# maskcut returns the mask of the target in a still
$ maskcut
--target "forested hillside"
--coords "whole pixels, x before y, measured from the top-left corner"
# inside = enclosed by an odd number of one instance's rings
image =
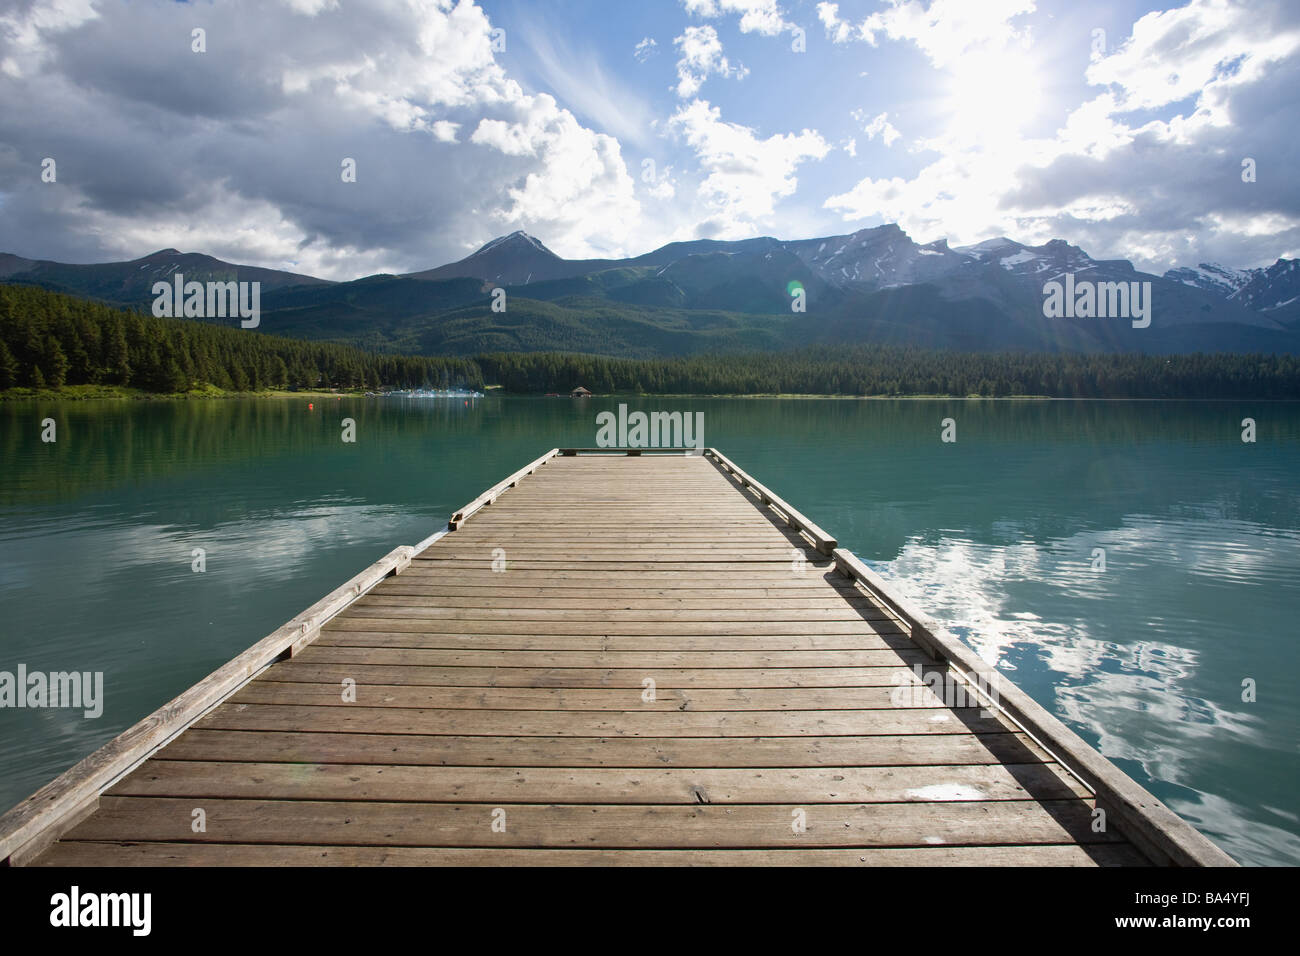
[[[58,388],[67,385],[121,385],[159,393],[180,392],[206,385],[237,392],[267,388],[368,387],[406,387],[426,385],[482,386],[479,368],[473,361],[367,353],[354,348],[282,338],[203,323],[163,318],[114,308],[30,286],[0,285],[0,387]]]
[[[1160,356],[1101,354],[968,353],[887,346],[811,347],[791,353],[765,353],[657,360],[624,360],[575,355],[504,353],[477,357],[484,379],[514,392],[554,392],[582,385],[596,392],[642,392],[652,394],[776,394],[1013,396],[1032,395],[1065,398],[1247,398],[1300,399],[1300,357],[1280,355],[1212,355]]]
[[[580,384],[598,393],[697,394],[967,395],[993,396],[1032,395],[1068,398],[1300,398],[1300,358],[1288,355],[1164,355],[938,351],[905,346],[842,346],[641,360],[552,352],[483,354],[473,359],[401,356],[270,336],[241,329],[148,316],[27,286],[0,285],[0,388],[58,388],[67,385],[122,385],[156,393],[177,393],[211,385],[230,392],[274,388],[390,388],[500,385],[512,393],[566,393]]]

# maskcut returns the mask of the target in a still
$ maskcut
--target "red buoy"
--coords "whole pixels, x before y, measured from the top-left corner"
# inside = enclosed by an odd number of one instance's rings
[[[310,411],[314,408],[314,404],[309,402],[308,407]]]

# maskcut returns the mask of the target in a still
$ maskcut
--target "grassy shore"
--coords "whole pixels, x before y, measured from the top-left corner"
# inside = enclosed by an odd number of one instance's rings
[[[52,389],[14,388],[0,391],[0,401],[45,400],[78,401],[109,400],[151,400],[162,401],[253,398],[329,398],[364,394],[364,390],[303,390],[267,389],[251,391],[232,391],[209,386],[173,393],[161,393],[114,385],[76,385]]]
[[[863,395],[795,393],[743,393],[739,394],[685,393],[654,393],[628,394],[612,393],[605,395],[592,395],[596,398],[633,398],[684,399],[718,398],[733,399],[829,399],[859,401],[894,400],[995,400],[999,401],[1014,400],[1053,400],[1051,396],[1035,395],[1013,395],[998,397],[974,394],[964,395],[934,394],[885,394]]]
[[[104,385],[78,385],[52,389],[15,388],[0,391],[0,401],[47,400],[77,401],[112,400],[176,401],[181,400],[258,398],[284,398],[307,399],[365,395],[365,390],[299,390],[267,389],[252,391],[229,391],[210,386],[173,393],[156,393],[128,387]],[[862,395],[783,393],[726,394],[697,393],[611,393],[594,395],[593,398],[656,399],[795,399],[882,400],[1050,400],[1048,395],[1014,395],[997,398],[975,394],[967,395],[928,394],[906,395]],[[484,391],[501,395],[508,394],[499,386],[488,385]]]

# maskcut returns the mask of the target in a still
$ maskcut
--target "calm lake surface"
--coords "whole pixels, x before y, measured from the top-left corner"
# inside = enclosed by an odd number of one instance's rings
[[[1243,863],[1299,864],[1300,674],[1300,406],[1268,403],[1028,402],[629,399],[629,409],[704,412],[705,438],[869,562],[1077,732]],[[415,544],[481,491],[553,446],[595,444],[595,414],[619,401],[488,397],[476,400],[328,399],[284,399],[172,402],[0,403],[0,671],[103,671],[106,702],[98,720],[71,710],[0,709],[0,810],[15,803],[399,544]],[[957,442],[940,443],[940,420],[956,419]],[[57,442],[41,442],[41,419],[57,420]],[[356,444],[340,441],[343,417],[356,419]],[[1245,416],[1258,422],[1257,443],[1240,440]],[[206,551],[206,573],[190,570],[194,548]],[[1243,681],[1254,681],[1256,701],[1243,701]],[[1105,571],[1092,568],[1097,548],[1105,549]]]

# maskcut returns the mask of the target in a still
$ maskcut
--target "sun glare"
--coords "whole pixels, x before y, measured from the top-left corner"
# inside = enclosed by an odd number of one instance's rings
[[[949,85],[942,101],[949,115],[947,128],[949,135],[958,136],[967,141],[977,141],[1018,135],[1032,121],[1042,104],[1041,71],[1025,50],[1010,47],[1002,52],[964,57],[949,70]]]

